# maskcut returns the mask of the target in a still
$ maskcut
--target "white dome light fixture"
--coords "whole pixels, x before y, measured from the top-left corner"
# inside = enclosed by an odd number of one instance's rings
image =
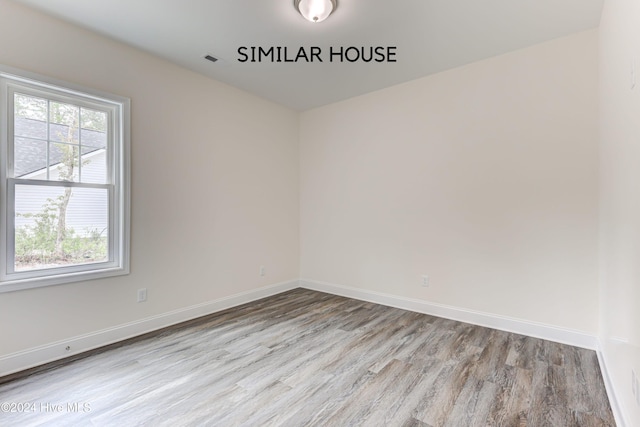
[[[314,22],[321,22],[327,18],[337,7],[337,0],[294,0],[295,7],[302,16],[309,21]]]

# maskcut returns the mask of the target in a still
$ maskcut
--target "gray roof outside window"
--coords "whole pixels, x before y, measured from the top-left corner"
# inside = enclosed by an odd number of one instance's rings
[[[14,147],[14,177],[20,177],[44,169],[46,166],[47,146],[45,133],[41,139],[17,138]],[[101,149],[106,148],[106,136],[104,132],[82,129],[82,154],[85,155]],[[43,127],[44,122],[37,120],[15,116],[14,127],[14,135],[38,135]],[[50,149],[49,158],[50,167],[54,167],[62,161],[62,151],[56,150],[55,146]],[[66,125],[55,124],[51,123],[50,134],[53,135],[60,133],[67,134],[69,129]]]

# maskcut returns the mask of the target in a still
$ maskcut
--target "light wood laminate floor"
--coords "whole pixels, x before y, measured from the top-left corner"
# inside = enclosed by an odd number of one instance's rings
[[[0,385],[0,402],[32,405],[26,413],[0,412],[0,426],[50,425],[55,426],[282,426],[555,426],[615,426],[595,353],[588,350],[308,290],[298,289],[219,313],[101,353]]]

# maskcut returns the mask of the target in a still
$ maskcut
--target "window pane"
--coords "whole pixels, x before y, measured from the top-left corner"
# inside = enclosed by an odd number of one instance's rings
[[[45,99],[37,98],[16,93],[14,96],[14,136],[21,137],[26,137],[42,139],[47,139],[47,128],[46,119],[47,103]]]
[[[14,135],[17,137],[26,137],[35,138],[39,139],[46,140],[47,136],[47,126],[46,122],[16,116],[14,122]]]
[[[102,133],[106,133],[107,125],[107,114],[104,112],[81,108],[81,128],[86,130],[90,130]]]
[[[14,107],[15,117],[33,120],[42,122],[46,122],[47,114],[47,101],[44,99],[15,93],[14,96]]]
[[[81,182],[88,183],[107,184],[107,167],[106,150],[93,147],[88,147],[82,146],[82,159]]]
[[[50,139],[53,141],[64,142],[74,144],[78,144],[79,142],[78,134],[79,126],[79,107],[74,105],[55,102],[50,102]]]
[[[36,179],[46,179],[47,153],[47,145],[46,141],[15,137],[14,142],[14,177],[18,178],[22,177]]]
[[[50,169],[49,174],[49,179],[55,181],[65,181],[78,182],[79,173],[78,169],[79,161],[79,146],[66,144],[58,144],[52,143],[50,145],[49,164]]]
[[[91,130],[81,129],[81,144],[84,146],[88,146],[98,148],[106,148],[107,142],[107,136],[106,132],[102,132]]]
[[[51,141],[71,143],[72,144],[79,144],[78,129],[77,127],[51,123],[49,124],[50,134],[49,136]]]
[[[15,232],[15,271],[26,271],[108,261],[108,191],[104,189],[71,188],[25,185],[17,184],[15,188],[16,195]]]

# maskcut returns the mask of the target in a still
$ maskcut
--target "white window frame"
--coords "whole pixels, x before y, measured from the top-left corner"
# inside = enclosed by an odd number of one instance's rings
[[[129,274],[130,230],[130,99],[98,91],[5,66],[0,65],[0,293],[19,290]],[[14,91],[51,100],[66,102],[83,107],[108,112],[108,126],[111,137],[107,143],[107,184],[97,184],[13,178],[13,113]],[[108,190],[109,218],[109,252],[107,261],[25,271],[14,271],[15,253],[15,185],[29,185],[67,187],[100,188]]]

